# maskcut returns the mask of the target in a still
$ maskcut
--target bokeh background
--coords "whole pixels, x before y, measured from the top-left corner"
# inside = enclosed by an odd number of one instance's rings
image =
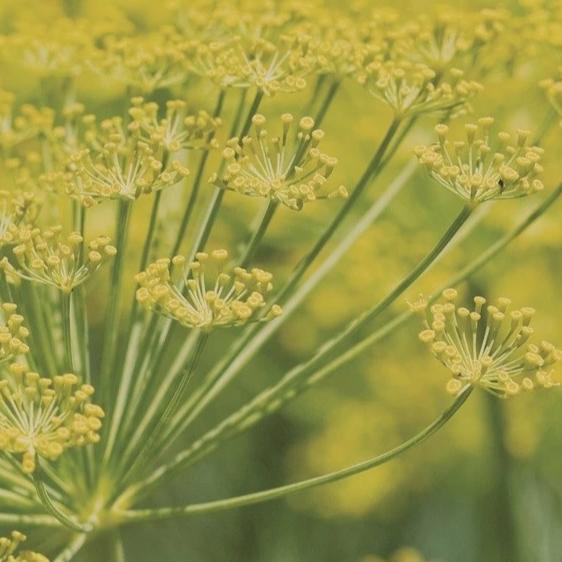
[[[136,562],[378,562],[406,544],[416,548],[429,560],[448,562],[562,562],[562,395],[557,391],[532,393],[505,402],[477,392],[454,420],[423,446],[372,472],[281,501],[228,512],[129,528],[124,534],[127,559]],[[158,505],[209,500],[266,488],[342,467],[393,447],[428,423],[451,401],[443,389],[448,374],[429,356],[417,338],[419,327],[415,320],[370,349],[329,380],[171,482],[151,500]],[[196,434],[312,353],[328,337],[378,299],[419,260],[459,210],[459,201],[430,181],[419,169],[388,211],[358,242],[308,299],[193,430]],[[561,343],[562,205],[560,201],[535,225],[461,288],[467,294],[511,297],[517,306],[529,305],[537,308],[536,330],[546,338]],[[550,111],[538,81],[554,75],[562,60],[562,31],[559,44],[553,31],[551,46],[535,45],[520,36],[506,37],[502,48],[513,51],[513,64],[496,67],[484,77],[485,91],[472,103],[475,116],[494,115],[502,128],[540,129]],[[326,151],[339,158],[338,179],[351,188],[368,161],[390,118],[390,111],[348,80],[324,122]],[[5,0],[0,5],[0,25],[6,34],[23,20],[47,24],[80,4],[81,16],[96,22],[111,16],[147,30],[168,22],[171,13],[163,2],[136,0],[72,2]],[[278,212],[256,261],[283,278],[336,209],[337,202],[307,207],[300,213]],[[431,292],[468,261],[484,250],[538,203],[542,196],[492,204],[478,227],[407,294],[412,300],[420,292]],[[228,195],[219,225],[209,246],[219,247],[244,240],[259,203]],[[434,117],[423,118],[404,142],[393,163],[376,182],[361,205],[365,208],[413,158],[413,146],[431,139]],[[121,86],[94,75],[80,79],[77,97],[96,113],[107,114],[120,110]],[[39,76],[18,61],[3,59],[0,87],[17,93],[20,99],[40,103],[45,93],[38,90]],[[547,187],[552,188],[562,181],[562,131],[555,122],[543,140]],[[446,2],[445,7],[504,7],[532,18],[545,9],[560,10],[556,2],[473,1]],[[273,117],[284,111],[300,113],[308,93],[265,100],[262,112]],[[435,2],[395,0],[375,3],[409,16],[441,9]],[[210,110],[209,92],[201,89],[187,93],[190,104]],[[176,200],[166,200],[172,237],[176,213]],[[113,219],[100,212],[96,224],[107,229]],[[399,301],[387,318],[405,309],[408,303]],[[227,346],[232,335],[225,334],[213,344]],[[142,240],[142,207],[135,222]],[[348,2],[333,0],[336,10]],[[506,53],[488,52],[489,59]]]

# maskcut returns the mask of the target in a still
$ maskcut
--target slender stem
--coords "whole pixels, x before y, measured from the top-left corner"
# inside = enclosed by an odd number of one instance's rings
[[[57,519],[49,515],[42,515],[38,514],[34,515],[6,513],[0,513],[0,525],[4,526],[19,527],[49,527],[60,528],[61,524]]]
[[[79,523],[69,516],[64,513],[55,505],[50,496],[46,487],[39,474],[39,468],[33,476],[33,481],[35,485],[38,496],[42,503],[49,513],[63,525],[72,530],[83,533],[89,532],[91,529],[91,525],[84,525]]]
[[[64,362],[65,368],[71,372],[75,372],[73,356],[71,332],[71,297],[72,293],[61,293],[61,309],[62,321],[63,335],[65,354],[65,358]]]
[[[197,343],[193,353],[169,399],[158,396],[153,397],[153,405],[167,404],[160,415],[148,410],[145,417],[145,422],[140,424],[122,456],[121,466],[127,467],[126,472],[120,481],[126,481],[140,469],[145,469],[149,463],[145,457],[148,452],[156,461],[158,456],[156,451],[164,446],[161,442],[162,431],[166,428],[172,415],[176,412],[179,402],[185,394],[185,390],[191,379],[198,365],[208,340],[208,333],[204,332],[199,335]],[[128,467],[128,454],[134,453],[135,461]],[[143,444],[140,450],[135,451],[135,446],[140,440]]]
[[[79,552],[86,542],[87,538],[87,534],[80,534],[75,536],[68,546],[55,558],[53,562],[68,562],[73,559],[75,555]]]
[[[211,149],[207,148],[202,154],[193,184],[188,202],[180,224],[174,245],[171,252],[171,256],[176,255],[179,251],[193,213],[200,189],[201,183]],[[226,91],[221,89],[217,101],[213,115],[214,118],[218,118],[222,111],[226,95]],[[210,133],[207,140],[210,143],[214,136],[214,133]]]
[[[159,520],[177,517],[183,517],[195,514],[206,513],[236,508],[259,503],[276,499],[319,486],[338,481],[361,473],[386,463],[390,461],[424,441],[444,426],[462,406],[471,394],[472,387],[468,387],[437,419],[417,434],[400,445],[382,454],[367,460],[327,474],[268,490],[221,500],[190,505],[183,507],[178,507],[129,511],[122,513],[121,518],[124,523]]]
[[[316,115],[315,121],[315,125],[318,129],[322,124],[329,108],[331,105],[338,91],[340,86],[340,82],[336,80],[332,82],[330,86],[326,96]]]
[[[99,373],[100,385],[105,391],[106,395],[114,385],[107,381],[112,363],[118,334],[119,312],[121,303],[122,281],[123,271],[125,262],[126,246],[128,234],[128,225],[130,218],[132,207],[132,203],[128,201],[119,201],[117,216],[116,233],[116,241],[117,253],[113,265],[111,281],[111,298],[107,312],[102,354],[102,361]],[[110,397],[105,396],[106,399]]]
[[[265,207],[257,229],[255,229],[252,236],[243,252],[240,262],[240,267],[247,267],[252,262],[254,255],[268,228],[278,207],[278,202],[269,199]]]

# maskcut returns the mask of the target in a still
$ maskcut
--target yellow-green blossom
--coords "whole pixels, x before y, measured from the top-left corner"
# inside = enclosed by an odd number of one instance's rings
[[[12,250],[14,257],[10,259],[4,257],[0,265],[8,275],[51,286],[68,293],[91,277],[105,262],[116,254],[116,249],[110,245],[109,237],[99,236],[89,241],[86,245],[80,233],[74,231],[65,236],[61,225],[43,230],[36,228],[20,228],[17,234],[17,243]]]
[[[147,269],[136,276],[136,280],[140,287],[137,291],[136,298],[142,306],[173,319],[186,327],[208,329],[219,326],[236,326],[260,319],[259,313],[266,305],[266,298],[272,289],[272,274],[254,267],[249,271],[241,267],[225,268],[229,253],[225,250],[216,250],[210,253],[198,253],[195,260],[190,264],[181,256],[160,259],[149,265]],[[281,313],[280,306],[272,306],[265,319],[273,318]]]
[[[221,172],[212,176],[210,181],[219,188],[232,190],[247,196],[269,198],[295,210],[300,210],[305,203],[321,199],[347,196],[347,191],[341,186],[336,188],[328,187],[328,181],[337,163],[337,159],[320,151],[319,145],[324,136],[324,131],[314,128],[314,120],[307,116],[300,120],[296,134],[292,130],[294,119],[291,114],[285,114],[281,117],[282,131],[278,136],[271,136],[265,128],[266,120],[263,115],[257,114],[252,119],[254,130],[251,136],[231,139],[223,152],[224,165]]]
[[[13,303],[5,303],[0,304],[1,314],[3,318],[3,322],[0,326],[0,365],[13,360],[18,356],[29,352],[29,348],[26,342],[29,335],[29,330],[23,324],[24,320],[23,316],[17,313],[17,305]]]
[[[100,407],[91,403],[91,397],[94,393],[94,387],[79,382],[79,378],[73,374],[65,374],[51,378],[41,377],[38,373],[29,371],[22,364],[14,363],[0,376],[0,451],[21,456],[23,472],[32,473],[36,470],[38,456],[54,462],[67,449],[98,442],[100,438],[101,420],[104,414]]]
[[[0,562],[49,562],[49,560],[44,556],[38,553],[30,551],[18,551],[20,544],[24,542],[27,537],[23,534],[17,531],[13,531],[10,535],[10,537],[0,537]]]
[[[499,132],[495,138],[490,136],[490,130],[494,122],[492,118],[480,118],[478,122],[465,125],[465,140],[449,140],[449,126],[441,124],[435,128],[440,142],[427,146],[417,146],[415,152],[420,163],[426,167],[432,178],[453,193],[468,201],[478,203],[492,199],[507,199],[523,197],[542,190],[544,186],[539,177],[543,170],[540,163],[543,153],[543,148],[528,145],[529,132],[520,130],[514,135],[507,132]]]
[[[449,288],[443,292],[444,302],[432,305],[428,311],[423,300],[416,304],[415,309],[424,317],[424,329],[418,336],[429,348],[432,353],[453,375],[447,385],[447,390],[452,394],[457,395],[470,385],[479,386],[500,397],[509,397],[517,394],[522,390],[531,390],[537,387],[549,388],[554,385],[552,374],[554,364],[562,359],[562,353],[550,343],[544,340],[537,344],[528,343],[534,331],[530,326],[531,320],[535,313],[533,308],[512,309],[510,299],[500,297],[495,304],[486,305],[486,298],[479,296],[475,297],[473,310],[457,305],[457,291]]]

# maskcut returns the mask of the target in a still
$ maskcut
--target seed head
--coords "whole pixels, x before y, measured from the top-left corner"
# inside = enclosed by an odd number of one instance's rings
[[[0,265],[11,278],[16,277],[51,286],[69,294],[73,289],[83,283],[101,267],[104,262],[116,255],[116,249],[110,243],[110,237],[100,236],[93,239],[86,245],[82,236],[76,231],[64,236],[61,225],[43,230],[24,227],[20,228],[17,234],[17,243],[12,250],[13,259],[3,258]]]
[[[144,307],[168,317],[189,328],[198,328],[208,330],[220,326],[238,326],[263,319],[267,320],[279,315],[282,311],[279,306],[274,305],[262,319],[258,314],[266,305],[266,297],[272,289],[272,274],[256,267],[249,271],[241,267],[225,268],[229,253],[225,250],[216,250],[210,253],[197,253],[195,261],[186,266],[184,257],[178,256],[171,259],[163,258],[149,265],[147,269],[136,276],[136,280],[139,285],[136,295],[137,301]]]
[[[529,132],[521,130],[514,135],[506,132],[498,133],[495,140],[490,139],[490,129],[494,120],[488,117],[465,126],[465,140],[449,140],[449,131],[447,126],[442,124],[435,127],[439,138],[439,142],[428,146],[420,146],[415,149],[419,162],[427,168],[431,176],[445,188],[466,200],[479,203],[487,200],[519,198],[542,190],[544,186],[539,177],[543,170],[540,163],[543,153],[541,148],[534,146],[527,146]]]
[[[562,359],[562,353],[549,342],[542,341],[538,344],[528,343],[533,332],[530,323],[535,311],[528,307],[513,310],[510,299],[500,297],[495,305],[486,305],[486,299],[479,296],[474,298],[473,310],[456,305],[457,293],[453,288],[443,291],[443,302],[432,305],[426,315],[424,322],[424,330],[419,334],[420,340],[426,344],[434,356],[451,371],[453,376],[447,384],[447,390],[455,396],[471,385],[479,386],[496,395],[504,398],[518,394],[522,390],[530,390],[540,387],[550,388],[556,384],[552,379],[552,369],[555,363]]]
[[[80,384],[77,375],[68,373],[51,378],[41,377],[38,373],[28,371],[24,365],[17,363],[12,363],[0,380],[0,451],[21,456],[23,472],[30,473],[34,472],[37,465],[37,456],[53,461],[60,457],[66,449],[96,443],[100,440],[101,419],[105,415],[100,407],[90,402],[95,389],[90,385]]]
[[[10,537],[0,537],[0,562],[50,562],[47,558],[42,555],[35,552],[25,551],[17,552],[20,545],[28,538],[23,534],[17,531],[13,531],[10,535]]]
[[[224,166],[222,173],[213,175],[210,181],[219,188],[233,190],[245,195],[272,199],[294,210],[300,210],[305,203],[319,199],[345,197],[348,192],[341,186],[336,189],[327,188],[328,181],[337,163],[337,159],[323,153],[318,149],[325,132],[314,128],[314,120],[309,117],[303,117],[299,122],[296,134],[292,131],[294,118],[289,114],[285,114],[281,117],[282,131],[279,136],[270,136],[265,127],[267,121],[263,115],[258,114],[253,117],[253,134],[242,139],[234,138],[229,141],[223,152]]]

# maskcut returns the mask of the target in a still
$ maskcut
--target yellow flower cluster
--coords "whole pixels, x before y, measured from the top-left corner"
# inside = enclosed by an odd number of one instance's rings
[[[314,119],[304,116],[299,122],[296,135],[292,130],[294,119],[290,113],[281,116],[282,132],[277,136],[270,136],[265,127],[267,118],[258,113],[252,120],[254,129],[253,135],[242,138],[232,138],[223,152],[224,166],[219,173],[212,176],[210,181],[219,188],[232,190],[247,196],[268,198],[295,210],[300,210],[305,203],[321,199],[348,196],[345,188],[341,186],[335,189],[327,189],[326,185],[337,163],[337,159],[324,154],[318,147],[325,134],[322,130],[314,128]]]
[[[138,126],[148,142],[162,145],[165,151],[171,154],[183,149],[202,149],[216,146],[216,142],[212,137],[221,123],[220,119],[211,117],[206,111],[200,111],[195,114],[187,114],[187,103],[181,100],[171,100],[166,103],[166,113],[164,119],[159,119],[158,115],[159,105],[153,102],[145,103],[142,98],[135,98],[130,112],[133,122],[128,128],[132,131]]]
[[[480,296],[474,297],[474,310],[456,306],[457,291],[449,288],[443,292],[444,302],[431,305],[429,312],[424,301],[418,302],[415,308],[424,318],[424,329],[419,336],[421,341],[427,344],[432,354],[452,372],[453,376],[447,384],[447,390],[452,394],[457,395],[470,385],[479,386],[500,397],[509,397],[517,394],[522,390],[532,390],[537,387],[553,387],[552,372],[553,365],[562,359],[562,353],[546,340],[537,345],[528,343],[534,331],[529,325],[535,312],[532,308],[511,309],[511,300],[501,297],[496,304],[485,305],[486,299]]]
[[[366,87],[369,93],[392,108],[397,118],[419,114],[442,111],[457,114],[463,110],[469,100],[483,89],[479,82],[463,80],[463,72],[458,69],[452,69],[450,73],[450,81],[439,80],[435,71],[425,64],[406,60],[386,60],[377,56],[372,62],[367,59],[364,68],[358,72],[357,78],[360,84]]]
[[[29,335],[29,330],[23,325],[24,317],[17,313],[17,305],[13,303],[2,303],[0,307],[4,322],[0,326],[0,364],[3,364],[14,359],[19,355],[25,354],[29,352],[29,348],[25,341]]]
[[[69,373],[50,378],[42,377],[37,373],[28,371],[24,365],[13,362],[0,378],[0,450],[7,453],[21,455],[23,472],[33,473],[37,466],[37,456],[53,461],[57,459],[66,449],[98,442],[104,411],[98,406],[91,403],[91,397],[94,393],[94,389],[91,385],[80,384],[77,376]]]
[[[198,328],[206,330],[219,326],[237,326],[262,319],[258,314],[266,305],[265,297],[272,291],[272,274],[254,267],[249,271],[241,267],[235,267],[230,270],[225,271],[228,254],[226,250],[216,250],[210,253],[197,253],[195,261],[187,265],[184,257],[178,256],[171,259],[163,258],[149,265],[147,269],[136,276],[136,280],[140,287],[136,294],[137,301],[148,310],[153,310],[170,318],[189,328]],[[273,305],[263,319],[270,319],[281,314],[281,307]]]
[[[0,266],[11,278],[19,278],[55,287],[63,292],[68,293],[84,282],[100,268],[102,264],[116,254],[116,249],[110,243],[110,239],[105,236],[99,236],[89,241],[86,248],[82,236],[77,232],[73,232],[67,235],[63,234],[62,226],[56,226],[43,230],[36,228],[20,228],[17,234],[17,244],[12,251],[14,256],[13,263],[7,258],[2,259]]]
[[[542,190],[544,186],[539,177],[543,170],[540,163],[543,152],[543,148],[527,145],[530,132],[518,130],[514,138],[509,132],[499,132],[495,141],[490,138],[490,130],[494,122],[492,118],[486,117],[478,120],[478,122],[465,125],[466,140],[448,140],[449,127],[441,123],[435,128],[440,142],[427,146],[417,146],[415,152],[420,163],[426,167],[433,178],[444,187],[467,201],[478,203],[493,199],[507,199],[523,197]]]
[[[17,242],[19,229],[22,226],[27,226],[32,225],[36,218],[38,210],[36,202],[37,199],[35,195],[29,192],[13,192],[2,190],[0,193],[0,248],[7,245],[12,245]]]
[[[0,562],[49,562],[49,560],[44,556],[38,553],[30,551],[25,551],[17,552],[20,545],[28,538],[23,534],[17,531],[13,531],[10,535],[10,537],[0,537]]]
[[[559,70],[559,76],[556,80],[552,78],[541,81],[540,85],[545,92],[548,99],[552,106],[558,114],[558,115],[562,116],[562,66]]]
[[[144,134],[140,122],[134,120],[126,127],[121,118],[117,117],[103,120],[98,124],[93,115],[87,115],[83,118],[87,123],[84,138],[85,147],[72,153],[68,159],[64,171],[56,171],[43,177],[44,184],[55,191],[64,192],[78,199],[87,207],[106,198],[133,200],[144,194],[151,193],[176,184],[190,173],[179,161],[170,158],[172,152],[165,146],[163,138],[155,133],[149,137]],[[131,111],[133,117],[142,111],[142,98],[137,98]],[[195,134],[192,126],[191,137]],[[208,125],[204,122],[205,131]]]

